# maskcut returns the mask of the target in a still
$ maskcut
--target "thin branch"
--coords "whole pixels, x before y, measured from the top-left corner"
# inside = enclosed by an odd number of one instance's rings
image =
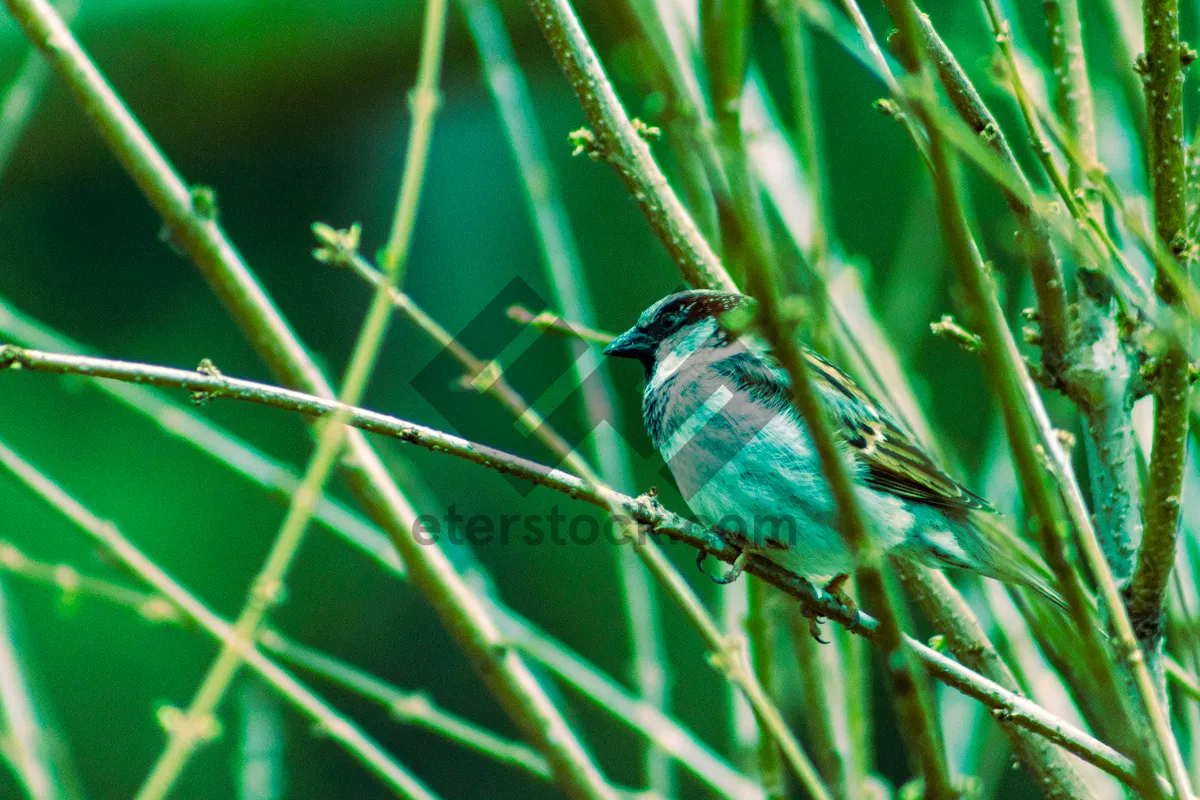
[[[515,322],[532,327],[540,331],[570,339],[575,338],[595,344],[608,344],[614,338],[612,334],[587,327],[576,321],[564,319],[560,314],[547,310],[535,314],[519,305],[513,305],[507,311],[507,316]]]
[[[273,497],[288,502],[300,484],[300,477],[288,466],[274,459],[207,419],[197,411],[171,399],[157,390],[127,383],[88,378],[88,384],[149,420],[161,431],[187,444],[224,467],[243,477]],[[394,547],[383,532],[336,499],[323,497],[314,513],[314,518],[386,571],[403,576],[405,569]],[[88,348],[24,314],[0,298],[0,333],[14,342],[38,349],[85,355],[89,354]]]
[[[800,676],[803,708],[815,761],[832,794],[840,800],[852,800],[857,797],[863,778],[856,759],[866,754],[855,754],[850,734],[851,728],[850,716],[856,709],[848,707],[849,683],[842,650],[836,641],[832,646],[823,646],[812,637],[809,626],[797,608],[787,608],[784,612]]]
[[[225,647],[237,648],[246,663],[303,713],[315,722],[326,735],[341,745],[393,790],[406,797],[436,800],[436,796],[348,720],[341,716],[289,674],[260,653],[251,642],[241,637],[232,625],[217,616],[134,546],[113,523],[98,517],[0,441],[0,465],[45,502],[68,519],[133,574],[165,598]],[[168,729],[182,720],[170,714],[160,714],[160,720]],[[215,734],[216,728],[208,725],[206,732],[210,736]]]
[[[875,37],[857,0],[842,0],[842,4],[867,52],[869,62],[878,76],[883,80],[893,98],[904,106],[898,116],[899,120],[909,134],[919,152],[928,166],[929,156],[926,136],[908,106],[905,93],[901,88],[891,69],[887,58]]]
[[[7,762],[22,793],[29,800],[76,800],[79,796],[75,769],[63,747],[59,733],[55,731],[45,713],[45,693],[35,693],[30,662],[20,645],[16,621],[8,592],[8,584],[0,582],[0,737],[0,755]]]
[[[1167,584],[1175,563],[1187,440],[1190,384],[1188,350],[1192,340],[1192,328],[1173,280],[1160,270],[1154,282],[1158,297],[1172,308],[1171,335],[1156,367],[1154,385],[1156,399],[1154,435],[1145,494],[1145,529],[1132,579],[1127,592],[1130,616],[1138,639],[1150,663],[1161,679],[1161,657]],[[1188,238],[1184,141],[1183,72],[1178,0],[1146,0],[1143,4],[1145,36],[1144,79],[1149,127],[1149,160],[1156,235],[1180,264],[1183,283],[1189,284],[1194,245]],[[1173,773],[1184,774],[1182,761],[1177,764],[1168,761]]]
[[[948,686],[978,700],[990,708],[1000,721],[1016,724],[1038,733],[1061,747],[1103,770],[1134,790],[1141,785],[1141,778],[1134,762],[1114,749],[1097,741],[1074,725],[1051,714],[1035,703],[994,683],[980,681],[966,667],[921,643],[913,641],[911,645],[933,675]],[[1160,790],[1170,792],[1170,785],[1160,776],[1156,776]]]
[[[127,381],[190,391],[199,400],[234,399],[298,412],[315,417],[331,416],[343,407],[337,401],[271,385],[221,375],[84,356],[55,354],[0,344],[0,369],[29,370]],[[352,408],[346,422],[351,426],[456,457],[555,490],[605,509],[605,498],[580,478],[509,453],[411,422],[361,408]],[[740,552],[723,542],[719,536],[664,509],[653,497],[615,496],[622,513],[651,530],[693,547],[727,563],[733,563]],[[877,624],[862,612],[852,613],[831,597],[803,579],[765,559],[750,558],[745,571],[758,576],[800,600],[813,613],[843,625],[855,633],[869,636]],[[412,523],[419,538],[416,547],[433,547],[414,515]]]
[[[1022,694],[1015,676],[988,638],[972,609],[943,573],[897,559],[893,563],[909,595],[926,613],[937,630],[945,636],[949,648],[963,665],[996,682],[1014,694]],[[1047,800],[1065,800],[1094,797],[1066,758],[1057,750],[1050,747],[1045,739],[1033,736],[1029,730],[1015,726],[1002,715],[995,715],[1002,730],[1011,742],[1015,753],[1034,775]]]
[[[593,130],[597,153],[612,165],[689,283],[694,286],[736,291],[736,286],[682,204],[654,159],[649,147],[628,116],[568,0],[530,0],[530,5],[555,56],[576,93]]]
[[[828,260],[832,237],[828,181],[816,95],[816,64],[812,52],[812,46],[800,3],[779,2],[774,9],[781,32],[794,111],[794,149],[802,154],[802,162],[811,200],[811,245],[806,254],[818,272],[828,277]]]
[[[1054,452],[1056,468],[1070,467],[1057,459],[1063,449],[1051,429],[1051,441],[1037,441],[1028,415],[1045,415],[1035,389],[1027,395],[1023,388],[1029,378],[996,298],[996,292],[978,252],[964,214],[956,164],[939,129],[930,122],[926,102],[918,102],[917,109],[926,123],[939,211],[947,244],[975,319],[974,324],[984,340],[983,360],[992,390],[1000,402],[1011,447],[1028,505],[1041,533],[1044,554],[1057,579],[1088,651],[1086,661],[1090,669],[1099,672],[1100,685],[1113,688],[1119,711],[1125,711],[1122,688],[1112,672],[1111,662],[1092,620],[1091,604],[1067,556],[1060,515],[1042,474],[1042,452]],[[932,97],[923,64],[922,51],[916,45],[917,13],[910,0],[885,0],[900,31],[901,46],[907,48],[906,64],[922,82],[916,90],[925,98]],[[1096,540],[1085,511],[1079,520],[1072,514],[1083,539]],[[1158,742],[1164,752],[1174,744],[1168,734]],[[1063,485],[1073,481],[1072,472],[1062,476]],[[1156,702],[1153,696],[1143,699],[1149,709]],[[1108,573],[1107,564],[1101,559],[1098,569]],[[1142,748],[1135,749],[1150,764]],[[1118,600],[1117,614],[1125,611]]]
[[[30,40],[42,51],[129,174],[163,218],[172,242],[192,258],[275,373],[287,382],[327,398],[334,394],[323,374],[248,269],[215,220],[194,208],[191,193],[45,0],[6,0],[6,5]],[[518,655],[503,649],[494,622],[440,548],[420,546],[411,535],[418,516],[377,455],[358,432],[347,433],[348,457],[341,462],[349,487],[385,529],[410,570],[412,582],[426,598],[510,716],[552,764],[558,784],[579,797],[611,797],[611,790],[582,744]]]
[[[542,780],[549,781],[553,779],[548,762],[536,751],[524,744],[508,740],[456,715],[439,708],[426,692],[401,690],[350,664],[288,639],[273,630],[262,630],[258,638],[260,645],[290,664],[300,667],[360,696],[387,708],[392,719],[400,723],[419,726],[466,748],[481,754],[498,763],[516,767]]]
[[[929,689],[917,671],[902,635],[903,608],[882,569],[883,555],[857,498],[849,472],[794,338],[792,328],[784,323],[780,308],[779,281],[757,192],[744,157],[726,161],[735,204],[747,237],[747,276],[752,295],[759,301],[755,322],[792,381],[792,402],[808,426],[822,473],[833,495],[837,527],[855,566],[859,589],[873,605],[881,623],[876,636],[889,669],[894,699],[902,721],[901,730],[924,778],[927,799],[948,798],[955,796],[938,720]]]
[[[26,131],[45,92],[51,73],[46,61],[36,49],[31,47],[0,101],[0,183],[11,162],[12,156]],[[59,12],[68,26],[78,11],[80,0],[66,0],[59,4]]]
[[[437,707],[424,693],[403,691],[351,665],[308,647],[289,640],[273,630],[265,629],[258,632],[257,643],[268,651],[337,685],[389,708],[396,721],[419,725],[498,761],[516,766],[544,780],[552,780],[548,764],[540,755],[525,745],[509,741]],[[10,543],[0,540],[0,568],[9,574],[53,588],[60,594],[61,602],[73,604],[83,597],[112,603],[153,622],[179,625],[185,621],[180,609],[157,593],[137,591],[120,584],[82,574],[67,564],[42,562],[27,556]]]
[[[1022,192],[1003,191],[1005,199],[1021,227],[1037,300],[1043,364],[1052,380],[1061,381],[1066,367],[1065,358],[1071,344],[1066,292],[1062,268],[1051,241],[1049,228],[1042,216],[1031,204],[1034,193],[1016,159],[1002,130],[961,68],[934,28],[926,14],[918,12],[916,18],[924,47],[952,104],[964,120],[1013,172],[1023,187]]]
[[[628,694],[621,686],[527,621],[494,602],[491,607],[507,637],[515,645],[612,716],[679,761],[689,771],[723,796],[733,798],[762,798],[761,789],[723,761],[688,730],[643,701]],[[275,631],[266,628],[259,633],[258,644],[266,650],[307,669],[348,690],[390,706],[401,703],[398,719],[421,725],[490,756],[522,768],[545,779],[553,780],[547,762],[537,753],[424,702],[408,702],[421,695],[402,691],[336,658],[292,642]],[[0,539],[0,571],[56,589],[65,604],[85,597],[113,603],[153,623],[181,625],[187,621],[178,607],[158,593],[133,590],[123,585],[82,574],[69,565],[40,562],[30,558]]]
[[[1104,671],[1104,685],[1112,686],[1118,698],[1124,697],[1091,621],[1090,605],[1065,555],[1057,513],[1041,474],[1040,452],[1049,454],[1051,467],[1057,473],[1071,519],[1079,532],[1083,550],[1101,588],[1101,594],[1117,628],[1119,655],[1130,664],[1140,699],[1158,747],[1168,764],[1173,789],[1179,797],[1189,796],[1187,777],[1170,764],[1179,758],[1178,748],[1140,652],[1137,648],[1110,571],[1097,542],[1096,536],[1071,468],[1024,367],[966,223],[954,163],[939,131],[927,121],[940,213],[950,249],[985,342],[984,356],[993,390],[1000,399],[1015,458],[1029,502],[1043,534],[1043,550],[1059,582],[1088,649],[1091,667]],[[888,7],[901,30],[901,42],[912,42],[916,24],[911,0],[887,0]],[[908,43],[911,68],[921,73],[921,52]],[[1007,25],[999,23],[993,0],[986,0],[998,31],[1007,34]],[[1033,436],[1026,414],[1032,414],[1038,425],[1040,442]],[[1134,749],[1148,773],[1151,763],[1142,748]]]

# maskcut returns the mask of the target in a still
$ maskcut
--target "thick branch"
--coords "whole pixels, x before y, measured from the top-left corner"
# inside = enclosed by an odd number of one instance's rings
[[[1187,347],[1190,340],[1190,328],[1175,283],[1161,270],[1156,274],[1155,289],[1161,299],[1177,312],[1173,331],[1156,370],[1156,405],[1154,437],[1145,500],[1146,527],[1129,591],[1129,610],[1139,641],[1153,663],[1158,663],[1157,655],[1161,648],[1167,583],[1175,561],[1187,436],[1189,391]],[[1184,152],[1183,81],[1177,0],[1146,0],[1143,6],[1145,35],[1144,80],[1148,112],[1150,171],[1157,238],[1180,260],[1186,278],[1191,259],[1191,244],[1187,238],[1185,157]]]
[[[1098,537],[1118,585],[1125,586],[1132,574],[1135,549],[1142,536],[1142,520],[1138,505],[1140,490],[1136,445],[1131,416],[1136,365],[1128,344],[1122,339],[1120,311],[1111,272],[1104,271],[1086,248],[1080,249],[1078,332],[1072,367],[1066,380],[1070,394],[1082,412],[1087,425],[1087,456]],[[1051,0],[1045,5],[1057,86],[1057,112],[1078,157],[1069,159],[1068,187],[1082,198],[1084,208],[1094,228],[1104,228],[1104,210],[1100,194],[1089,178],[1099,163],[1093,98],[1087,68],[1077,0]]]
[[[1116,709],[1128,722],[1130,732],[1145,729],[1127,709],[1125,695],[1112,670],[1112,662],[1094,626],[1091,604],[1068,558],[1060,511],[1041,471],[1044,454],[1050,454],[1050,464],[1060,479],[1072,521],[1078,527],[1084,550],[1100,584],[1101,593],[1118,629],[1121,656],[1129,659],[1140,698],[1158,746],[1171,768],[1171,781],[1178,795],[1187,795],[1188,779],[1176,766],[1178,747],[1135,644],[1131,655],[1124,650],[1133,640],[1115,584],[1096,542],[1096,537],[1061,444],[1049,428],[1044,411],[1036,390],[1029,390],[1027,373],[966,220],[955,160],[940,130],[933,125],[928,100],[932,95],[926,78],[915,89],[922,94],[916,106],[928,132],[939,213],[949,250],[985,345],[986,374],[1001,407],[1014,458],[1032,515],[1038,522],[1043,541],[1043,551],[1058,580],[1087,649],[1086,660],[1104,686],[1113,688]],[[915,11],[910,0],[884,0],[901,32],[899,40],[908,50],[905,61],[920,79],[923,74]],[[1008,37],[1007,23],[1000,24],[994,3],[989,2],[989,11],[1001,36]],[[1139,757],[1149,766],[1148,748],[1138,748]],[[1012,56],[1007,37],[1000,44]],[[1038,436],[1030,423],[1038,423]]]

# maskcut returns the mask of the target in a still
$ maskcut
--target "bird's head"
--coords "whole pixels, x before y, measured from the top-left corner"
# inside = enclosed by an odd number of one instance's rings
[[[688,338],[689,334],[703,330],[706,336],[715,331],[716,320],[723,314],[746,303],[753,302],[749,297],[735,293],[707,290],[689,290],[666,296],[644,311],[635,326],[616,337],[604,350],[605,355],[639,360],[646,368],[648,374],[661,354],[665,343],[670,350]]]

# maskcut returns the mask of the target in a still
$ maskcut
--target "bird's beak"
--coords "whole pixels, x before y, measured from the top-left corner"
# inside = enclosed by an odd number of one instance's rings
[[[652,354],[655,344],[652,339],[637,327],[633,327],[613,339],[603,352],[608,356],[643,359]]]

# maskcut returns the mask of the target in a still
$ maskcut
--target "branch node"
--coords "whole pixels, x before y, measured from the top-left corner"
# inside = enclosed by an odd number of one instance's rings
[[[327,224],[318,221],[311,224],[311,228],[320,245],[312,251],[313,257],[319,262],[338,267],[350,267],[358,254],[361,238],[361,224],[356,222],[346,229],[336,229]]]
[[[190,741],[207,743],[217,739],[222,733],[221,723],[211,714],[193,718],[178,708],[168,705],[161,705],[156,712],[156,718],[161,727],[172,737],[181,737]]]
[[[660,139],[662,135],[662,131],[659,127],[650,125],[636,117],[631,120],[634,129],[639,136],[641,138],[648,143],[652,143]]]
[[[600,161],[606,158],[607,153],[592,130],[585,126],[572,131],[568,135],[568,141],[573,147],[571,155],[576,157],[585,153],[591,160]]]
[[[196,368],[196,372],[208,376],[219,378],[224,378],[223,374],[209,358],[203,358]],[[216,393],[208,390],[195,390],[190,393],[192,401],[196,406],[201,406],[212,400]]]
[[[190,193],[192,208],[196,215],[202,219],[210,221],[216,221],[218,214],[218,210],[215,190],[210,186],[198,184],[190,188]]]
[[[941,317],[940,321],[930,323],[930,330],[935,335],[947,339],[956,343],[965,350],[969,352],[978,352],[982,350],[983,346],[981,337],[969,331],[956,322],[952,315],[946,314]]]

